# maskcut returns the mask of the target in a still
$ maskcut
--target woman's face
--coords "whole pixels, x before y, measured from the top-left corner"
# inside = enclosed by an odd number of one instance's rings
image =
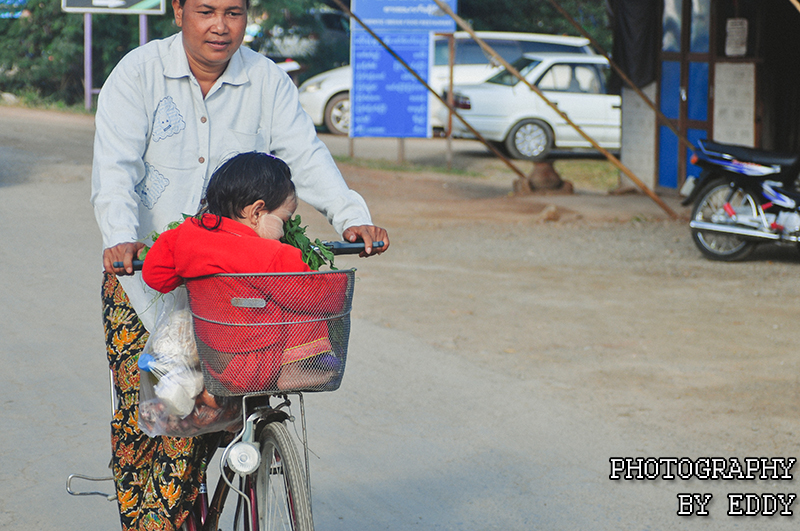
[[[273,239],[277,240],[284,236],[283,225],[292,217],[297,207],[297,200],[295,195],[291,195],[280,207],[272,211],[261,210],[257,218],[256,224],[253,228],[260,237],[268,239]]]
[[[247,20],[245,0],[186,0],[182,8],[178,0],[173,0],[176,24],[182,29],[184,45],[192,72],[199,78],[202,74],[214,73],[218,76],[223,72],[232,56],[238,49],[243,41]]]

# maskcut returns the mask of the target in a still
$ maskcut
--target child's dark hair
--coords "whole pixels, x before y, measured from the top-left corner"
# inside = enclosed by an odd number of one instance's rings
[[[245,207],[259,200],[264,200],[266,210],[272,211],[278,208],[290,197],[295,194],[295,187],[291,179],[291,171],[284,161],[266,153],[258,152],[240,153],[229,159],[215,170],[209,182],[206,192],[205,203],[199,214],[209,213],[217,216],[217,223],[211,229],[218,227],[221,222],[220,217],[235,219],[241,216]]]

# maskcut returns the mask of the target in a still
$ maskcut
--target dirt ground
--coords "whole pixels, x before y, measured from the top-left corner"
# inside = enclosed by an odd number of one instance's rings
[[[764,246],[745,262],[731,264],[708,261],[693,245],[685,219],[673,220],[642,195],[611,196],[579,190],[575,195],[512,197],[509,178],[482,170],[488,162],[482,149],[466,143],[457,160],[473,169],[470,175],[368,169],[343,162],[340,166],[350,186],[365,195],[376,223],[389,229],[392,247],[387,254],[364,261],[345,257],[339,265],[359,267],[354,317],[381,329],[396,331],[442,354],[512,380],[536,382],[538,398],[591,419],[616,436],[607,456],[748,456],[791,457],[799,454],[797,321],[800,310],[797,249]],[[0,107],[0,194],[8,186],[86,181],[91,158],[91,117]],[[523,406],[532,399],[498,387],[480,398],[502,410],[509,402]],[[304,205],[299,211],[311,234],[325,239],[336,237],[323,219]],[[409,401],[420,408],[435,410],[438,399],[433,395]],[[542,221],[541,212],[555,208],[559,215],[556,221]],[[341,139],[329,137],[324,139],[335,153],[342,150]],[[667,202],[684,217],[687,213],[672,196]],[[377,153],[382,147],[364,142],[361,149]],[[672,496],[663,500],[673,516]],[[597,463],[602,485],[605,463]],[[594,441],[582,441],[589,454]],[[83,218],[89,202],[78,207]],[[417,144],[405,147],[413,155]]]
[[[684,453],[726,455],[795,455],[798,448],[798,355],[795,334],[798,311],[798,253],[794,248],[764,247],[748,262],[732,264],[709,262],[695,249],[685,220],[671,221],[655,206],[642,203],[642,212],[622,204],[644,199],[593,195],[510,197],[508,181],[365,170],[345,165],[342,169],[352,187],[364,193],[378,224],[391,229],[392,251],[363,266],[361,276],[369,279],[370,295],[360,298],[359,317],[410,332],[431,344],[526,377],[550,381],[550,392],[632,435],[646,433],[663,452],[678,444]],[[558,205],[560,220],[544,223],[539,215],[547,206]],[[684,216],[676,201],[670,202]]]
[[[701,453],[713,449],[725,453],[797,451],[798,359],[794,326],[800,309],[796,277],[800,255],[791,247],[764,247],[747,262],[730,264],[706,261],[693,245],[684,219],[674,221],[644,195],[611,196],[578,190],[576,194],[512,197],[510,177],[492,170],[474,177],[494,164],[476,142],[456,154],[456,165],[474,171],[471,176],[369,169],[341,163],[347,182],[366,197],[376,223],[390,229],[391,252],[359,265],[365,293],[358,296],[357,315],[381,325],[405,330],[429,343],[519,374],[540,376],[552,383],[552,392],[582,408],[589,408],[623,430],[645,431],[665,441],[677,430]],[[0,107],[6,123],[2,149],[5,156],[0,178],[67,181],[90,161],[85,130],[92,117],[28,111]],[[15,155],[14,147],[29,146],[34,143],[49,146],[36,160],[36,172],[18,170],[31,161]],[[313,234],[336,237],[323,219],[307,209],[300,209]],[[540,215],[547,207],[558,209],[558,221],[543,222]],[[342,150],[342,138],[322,135],[334,153]],[[688,214],[673,196],[667,202],[681,217]],[[42,138],[44,121],[50,123],[54,141]],[[357,147],[363,153],[388,149],[362,144]],[[412,142],[405,147],[411,160],[417,147]]]

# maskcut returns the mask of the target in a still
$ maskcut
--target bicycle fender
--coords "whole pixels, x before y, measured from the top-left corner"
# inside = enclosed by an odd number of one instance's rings
[[[260,420],[267,423],[279,422],[283,422],[290,419],[290,417],[285,411],[272,409],[270,408],[259,412],[260,416]]]

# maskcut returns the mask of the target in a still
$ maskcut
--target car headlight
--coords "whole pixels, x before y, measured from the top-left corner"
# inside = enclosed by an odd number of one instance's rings
[[[308,92],[312,93],[320,90],[323,83],[322,81],[312,83],[307,83],[302,85],[299,90],[301,92]]]

